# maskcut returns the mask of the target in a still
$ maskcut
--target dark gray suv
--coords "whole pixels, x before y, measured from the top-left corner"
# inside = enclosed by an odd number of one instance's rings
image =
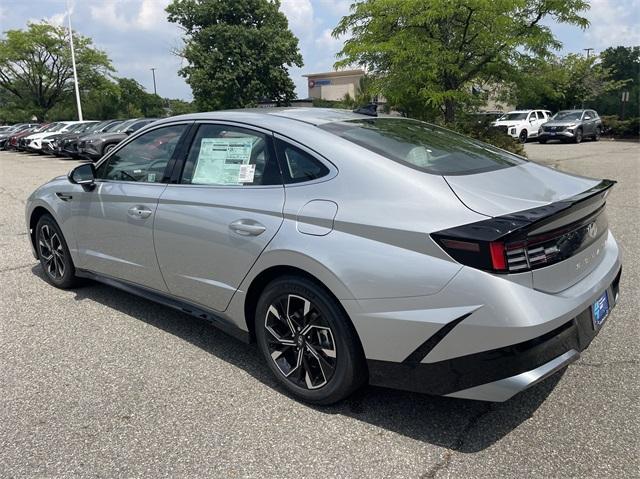
[[[582,109],[580,110],[566,110],[560,111],[554,115],[550,121],[542,125],[538,133],[538,139],[540,143],[545,143],[549,140],[556,139],[563,141],[572,141],[579,144],[584,138],[591,138],[595,141],[599,141],[602,130],[602,122],[596,111],[588,109]]]

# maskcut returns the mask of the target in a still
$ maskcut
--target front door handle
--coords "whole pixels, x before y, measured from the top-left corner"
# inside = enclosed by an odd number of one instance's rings
[[[261,234],[267,230],[265,226],[253,220],[246,219],[242,219],[232,222],[229,226],[230,229],[240,235],[245,236],[257,236]]]
[[[141,219],[147,218],[153,213],[150,209],[143,206],[134,206],[128,209],[128,215],[134,218],[143,218]]]

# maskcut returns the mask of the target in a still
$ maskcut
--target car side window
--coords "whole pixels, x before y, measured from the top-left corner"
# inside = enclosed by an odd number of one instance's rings
[[[262,133],[243,128],[226,125],[203,124],[198,129],[191,146],[183,172],[181,180],[181,184],[224,186],[251,186],[282,185],[282,177],[268,137]]]
[[[285,184],[291,184],[314,180],[325,176],[329,173],[329,169],[321,162],[306,152],[297,147],[280,140],[277,143],[278,152],[281,162]]]
[[[178,142],[186,129],[188,125],[173,125],[152,130],[136,138],[117,151],[98,167],[96,174],[97,179],[116,181],[122,181],[156,183],[163,182],[166,167],[173,154]]]
[[[536,119],[536,114],[535,112],[531,112],[528,117],[528,121],[531,121]]]
[[[543,120],[545,119],[544,113],[542,111],[538,111],[537,114],[538,119]]]

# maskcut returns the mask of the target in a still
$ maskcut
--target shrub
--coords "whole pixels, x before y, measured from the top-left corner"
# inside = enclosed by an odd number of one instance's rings
[[[640,117],[636,117],[624,120],[620,120],[617,116],[613,115],[611,116],[602,116],[601,118],[603,122],[603,133],[614,138],[636,138],[640,137]]]

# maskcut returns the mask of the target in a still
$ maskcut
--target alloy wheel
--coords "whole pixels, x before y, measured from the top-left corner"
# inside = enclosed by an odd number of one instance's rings
[[[331,380],[336,368],[336,345],[333,332],[318,308],[309,300],[299,295],[287,294],[276,298],[268,308],[264,322],[268,351],[277,368],[287,380],[299,387],[311,390],[321,388]]]
[[[46,273],[54,280],[59,280],[63,277],[65,272],[64,257],[64,250],[59,235],[49,225],[45,224],[41,226],[39,238],[39,248],[40,256],[44,263]]]

